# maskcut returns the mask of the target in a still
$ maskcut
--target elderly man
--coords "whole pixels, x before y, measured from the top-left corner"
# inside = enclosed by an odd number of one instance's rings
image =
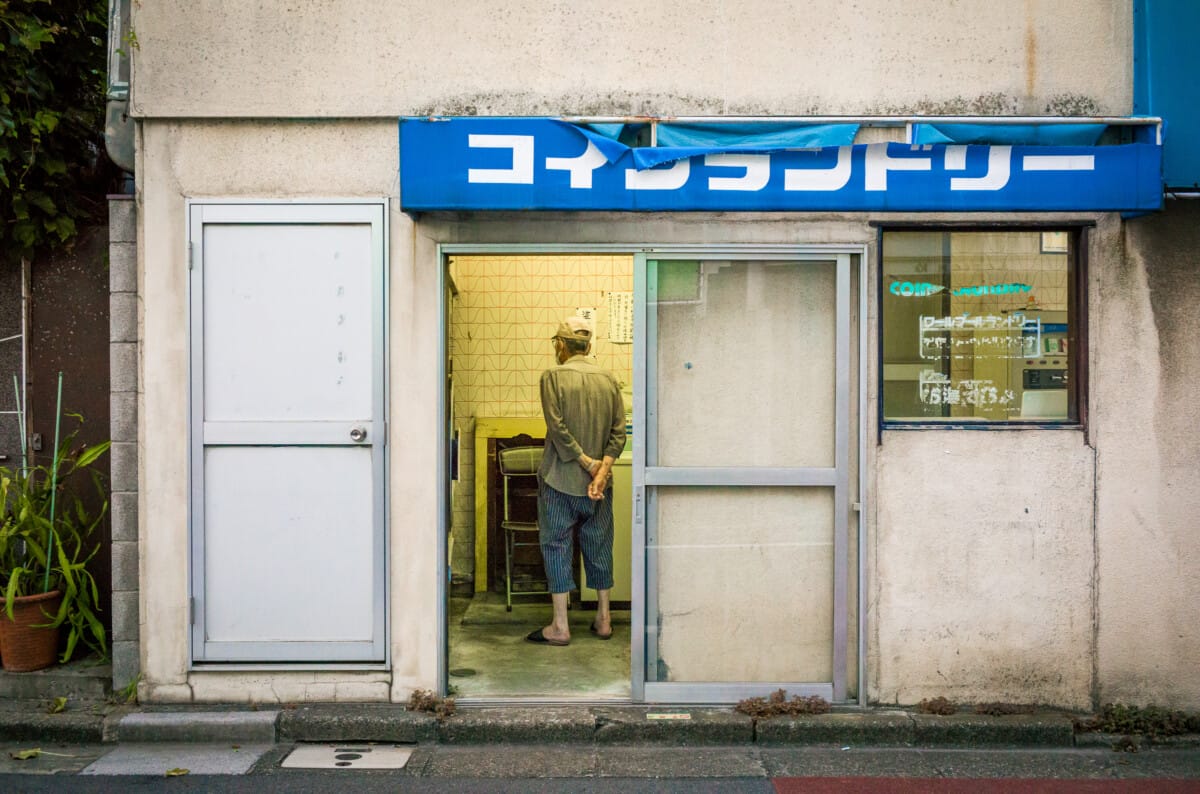
[[[598,610],[590,631],[605,641],[612,636],[610,597],[612,582],[613,509],[610,471],[615,460],[622,452],[626,439],[624,407],[617,379],[588,358],[593,334],[587,321],[577,316],[562,321],[553,340],[558,365],[542,373],[540,384],[541,400],[547,428],[544,453],[539,470],[538,516],[540,544],[553,604],[553,620],[549,625],[529,633],[526,641],[565,647],[571,638],[567,615],[569,594],[573,587],[573,532],[577,527],[588,584],[597,590]]]

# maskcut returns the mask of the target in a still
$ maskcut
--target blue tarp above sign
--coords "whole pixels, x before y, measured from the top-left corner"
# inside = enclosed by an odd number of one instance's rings
[[[752,211],[1126,211],[1159,209],[1162,201],[1161,147],[1147,144],[1108,146],[914,145],[892,143],[800,149],[776,145],[634,149],[583,128],[548,118],[468,118],[400,120],[401,207],[407,211],[467,210]]]

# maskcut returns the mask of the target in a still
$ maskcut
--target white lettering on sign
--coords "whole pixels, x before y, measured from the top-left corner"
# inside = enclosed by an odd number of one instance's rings
[[[994,146],[989,149],[987,171],[982,177],[973,178],[965,177],[955,177],[951,179],[950,189],[966,191],[977,190],[1000,190],[1008,183],[1010,176],[1011,146]],[[947,164],[947,170],[951,167]]]
[[[592,175],[595,170],[606,163],[607,159],[591,140],[582,155],[571,158],[562,158],[548,157],[545,162],[547,170],[561,170],[568,171],[570,175],[570,188],[575,189],[590,189],[592,185]]]
[[[511,166],[507,168],[468,168],[468,182],[475,184],[534,184],[535,138],[530,135],[469,134],[467,143],[470,149],[508,149],[511,155]],[[716,168],[739,168],[744,172],[738,176],[708,176],[708,189],[714,191],[760,191],[770,183],[771,154],[716,153],[704,155],[704,166]],[[852,146],[837,147],[837,161],[832,168],[784,168],[784,190],[804,192],[839,191],[849,184],[852,174]],[[865,155],[864,190],[886,191],[890,171],[932,171],[931,156],[892,157],[888,152],[888,144],[868,144]],[[981,177],[954,176],[950,178],[950,191],[999,191],[1007,185],[1011,176],[1012,146],[992,146],[988,148],[987,170]],[[669,167],[625,171],[625,189],[664,191],[681,189],[691,177],[691,159],[685,158],[673,162]],[[592,189],[594,172],[608,164],[607,157],[589,140],[584,152],[574,157],[547,157],[544,162],[547,170],[568,172],[571,189]],[[1024,171],[1095,171],[1095,157],[1091,155],[1025,155],[1020,159]],[[967,145],[945,146],[944,165],[946,171],[962,171],[967,169]],[[913,151],[928,152],[931,146],[912,146]]]
[[[831,169],[784,169],[784,191],[834,191],[842,189],[849,182],[852,172],[852,147],[839,147],[836,165]]]
[[[690,160],[685,158],[674,162],[670,168],[654,168],[642,171],[627,169],[625,173],[625,187],[629,190],[675,190],[683,187],[688,180],[690,173]]]
[[[887,191],[887,174],[891,171],[930,171],[932,166],[930,158],[926,157],[908,157],[898,158],[888,155],[888,144],[869,144],[866,149],[865,180],[864,189],[868,191]]]
[[[1095,167],[1094,155],[1027,155],[1022,158],[1022,168],[1026,171],[1093,171]]]
[[[985,379],[965,379],[953,384],[948,376],[932,370],[924,370],[919,377],[919,397],[922,402],[929,405],[971,406],[975,407],[1000,406],[1008,408],[1009,412],[1016,412],[1016,395],[1012,389],[999,389],[993,380]]]
[[[770,175],[770,156],[763,154],[705,154],[704,162],[706,166],[717,167],[742,168],[745,172],[739,177],[710,177],[708,181],[709,190],[730,191],[759,191],[767,185]]]
[[[468,183],[514,184],[534,184],[534,136],[518,135],[469,134],[467,145],[471,148],[510,149],[512,157],[512,167],[507,169],[468,169]]]
[[[919,357],[926,360],[941,360],[964,346],[984,345],[1004,347],[1004,351],[989,357],[1008,358],[1023,358],[1030,347],[1040,348],[1042,336],[1042,323],[1040,318],[1028,318],[1021,312],[1014,312],[1006,316],[961,314],[956,316],[938,317],[923,315],[919,317],[918,343]],[[970,338],[953,338],[946,333],[955,331],[964,332],[974,332],[975,336]],[[977,335],[982,331],[995,331],[991,335],[981,337]]]

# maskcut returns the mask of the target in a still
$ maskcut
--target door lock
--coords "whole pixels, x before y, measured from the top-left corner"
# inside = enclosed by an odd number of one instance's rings
[[[350,437],[353,442],[361,442],[365,440],[367,436],[367,432],[365,428],[361,427],[353,427],[350,432]]]

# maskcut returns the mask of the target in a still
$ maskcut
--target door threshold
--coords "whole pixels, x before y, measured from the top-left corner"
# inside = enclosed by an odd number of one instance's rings
[[[586,707],[603,706],[622,706],[641,705],[628,698],[600,698],[588,697],[574,698],[552,697],[476,697],[462,698],[454,697],[455,707],[466,709],[477,708],[539,706],[563,707],[576,706]]]

